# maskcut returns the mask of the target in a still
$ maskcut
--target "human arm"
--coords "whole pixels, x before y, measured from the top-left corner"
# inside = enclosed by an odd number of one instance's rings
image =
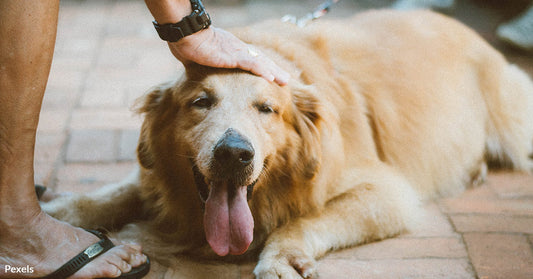
[[[264,78],[269,81],[284,85],[288,83],[289,78],[289,74],[279,67],[269,58],[265,55],[255,50],[251,49],[249,45],[243,42],[232,34],[222,29],[211,26],[194,34],[185,37],[176,42],[169,42],[168,45],[173,55],[186,66],[189,64],[194,63],[212,67],[225,68],[239,68],[253,73]],[[146,4],[156,21],[160,24],[175,23],[191,13],[191,5],[189,0],[145,0]]]

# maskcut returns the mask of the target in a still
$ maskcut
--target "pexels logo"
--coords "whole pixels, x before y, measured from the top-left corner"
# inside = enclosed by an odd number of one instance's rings
[[[34,273],[34,267],[32,267],[28,265],[24,267],[18,267],[7,265],[5,265],[4,270],[5,273],[20,274],[29,274]]]

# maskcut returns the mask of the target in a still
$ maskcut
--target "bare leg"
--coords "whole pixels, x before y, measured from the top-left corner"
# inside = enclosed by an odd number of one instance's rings
[[[98,240],[94,235],[54,219],[42,212],[34,193],[33,168],[34,144],[41,105],[51,64],[55,41],[59,0],[2,0],[0,4],[0,68],[0,277],[34,277],[49,274],[87,247]],[[140,254],[140,247],[119,245],[93,261],[75,274],[73,278],[82,277],[88,278],[117,276],[142,262],[144,257]],[[4,265],[23,267],[28,265],[34,269],[32,274],[18,274],[6,273]]]

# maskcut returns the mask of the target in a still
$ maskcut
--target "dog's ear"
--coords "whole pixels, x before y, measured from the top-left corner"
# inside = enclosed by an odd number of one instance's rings
[[[322,118],[321,107],[319,102],[315,94],[316,89],[312,86],[307,86],[300,84],[291,86],[293,105],[293,126],[300,139],[298,155],[293,160],[297,167],[305,179],[312,179],[320,169],[321,163],[320,127],[319,126]]]
[[[148,130],[146,122],[144,122],[142,126],[140,135],[137,148],[137,156],[138,160],[142,167],[149,169],[153,168],[153,167],[155,163],[153,152],[151,149],[151,145],[149,141],[148,140]]]
[[[144,120],[142,125],[137,148],[137,156],[140,164],[147,169],[153,168],[155,162],[151,139],[153,133],[161,129],[160,124],[165,121],[161,121],[166,110],[165,106],[167,106],[171,103],[170,87],[162,86],[155,89],[139,100],[140,104],[136,111],[141,114],[144,114]]]

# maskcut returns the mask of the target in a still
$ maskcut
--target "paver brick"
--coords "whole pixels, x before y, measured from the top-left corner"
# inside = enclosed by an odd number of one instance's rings
[[[133,161],[137,159],[137,155],[136,150],[140,132],[137,130],[126,130],[120,132],[119,146],[118,153],[118,160],[123,161],[128,160]]]
[[[496,215],[451,215],[450,217],[455,227],[458,232],[496,232],[519,233],[533,234],[533,217],[514,216]]]
[[[108,183],[114,183],[120,181],[128,175],[135,168],[136,164],[135,162],[113,162],[111,163],[72,163],[59,167],[57,173],[58,185],[79,184],[88,184],[97,182]]]
[[[471,279],[476,278],[474,273],[467,259],[415,259],[393,260],[385,260],[365,261],[337,259],[336,260],[328,259],[329,260],[320,261],[318,270],[321,278],[350,279],[356,278],[367,279],[377,279],[416,278],[425,279],[429,278],[436,279]]]
[[[115,108],[111,109],[91,108],[84,108],[73,111],[70,123],[69,128],[75,130],[82,130],[86,129],[91,130],[102,130],[125,129],[131,130],[134,129],[140,129],[142,121],[141,117],[128,108]]]
[[[464,237],[474,267],[480,279],[506,279],[510,278],[517,279],[528,279],[533,278],[533,253],[530,244],[525,236],[521,235],[497,234],[471,233],[466,233]]]
[[[85,90],[81,99],[80,105],[87,108],[96,107],[104,108],[105,107],[125,107],[125,90],[120,90],[120,88],[115,88],[111,87],[106,90],[98,90],[94,89],[90,90]]]
[[[38,128],[38,132],[43,133],[41,132],[50,133],[62,133],[67,127],[67,123],[70,115],[68,110],[45,110],[40,113]]]
[[[430,258],[467,258],[468,255],[460,237],[452,237],[448,238],[436,237],[431,238],[393,238],[339,251],[330,254],[324,259],[343,259],[366,260],[401,259]]]
[[[450,199],[442,202],[445,212],[450,214],[465,213],[495,214],[506,215],[512,215],[529,216],[533,217],[533,199],[513,200],[502,200],[498,199],[492,200],[475,200],[458,198],[456,199]]]
[[[490,179],[487,183],[497,194],[500,198],[509,199],[520,199],[524,198],[529,199],[533,199],[533,175],[523,174],[525,173],[505,172],[499,172],[491,174]]]
[[[115,161],[117,156],[116,151],[117,133],[112,130],[71,130],[66,153],[66,163],[81,162],[110,162]]]

